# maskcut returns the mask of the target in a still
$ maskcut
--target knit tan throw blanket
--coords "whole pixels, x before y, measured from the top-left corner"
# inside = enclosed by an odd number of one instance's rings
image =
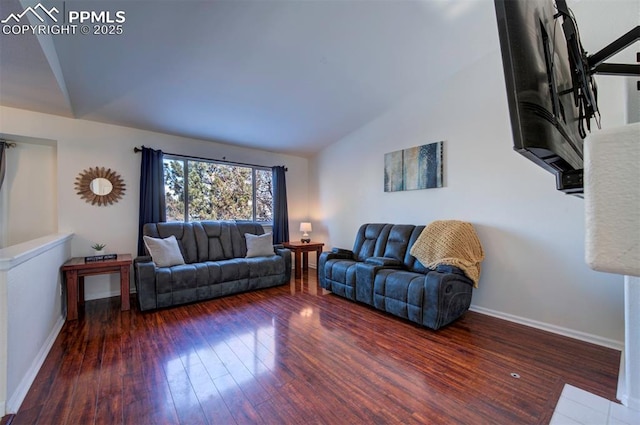
[[[481,263],[484,258],[484,252],[474,228],[471,223],[454,220],[439,220],[431,223],[423,230],[409,252],[426,267],[433,268],[441,264],[456,266],[465,272],[467,277],[474,282],[474,287],[477,288],[481,270]]]

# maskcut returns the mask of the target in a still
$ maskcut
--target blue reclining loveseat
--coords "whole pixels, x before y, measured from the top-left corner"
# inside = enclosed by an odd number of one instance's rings
[[[321,255],[318,267],[320,285],[335,294],[351,300],[363,303],[392,314],[434,329],[438,329],[454,321],[466,312],[470,306],[474,284],[461,269],[450,265],[439,265],[434,269],[426,268],[410,254],[411,248],[426,226],[383,224],[365,224],[360,227],[355,240],[353,250],[335,248]]]

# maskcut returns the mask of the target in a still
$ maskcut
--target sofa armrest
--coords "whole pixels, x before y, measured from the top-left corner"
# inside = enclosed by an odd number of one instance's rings
[[[455,274],[459,275],[466,276],[464,272],[464,271],[457,267],[452,265],[441,264],[441,265],[436,266],[436,271],[443,273]]]
[[[349,250],[337,248],[334,248],[330,251],[321,252],[317,266],[318,278],[321,287],[325,289],[330,289],[330,287],[327,283],[325,273],[325,266],[327,261],[337,259],[349,260],[353,260],[353,252]]]
[[[140,257],[136,257],[133,261],[134,265],[138,263],[144,263],[151,262],[153,261],[151,256],[138,256]]]
[[[370,257],[365,260],[366,263],[371,265],[389,268],[401,268],[405,265],[400,261],[396,259],[392,258],[382,257]]]
[[[373,300],[374,282],[377,271],[385,267],[367,262],[356,263],[356,268],[355,272],[356,276],[355,293],[355,300],[373,306]]]
[[[400,261],[392,258],[384,257],[369,257],[363,262],[356,264],[356,274],[355,297],[357,301],[365,303],[374,306],[374,284],[376,275],[380,269],[403,269],[405,265]]]
[[[286,281],[289,281],[291,277],[291,266],[292,262],[291,257],[291,250],[282,246],[284,245],[274,245],[276,255],[283,257],[285,264]]]
[[[468,310],[471,302],[473,286],[473,281],[465,276],[461,270],[453,266],[443,266],[442,268],[430,271],[426,274],[424,282],[423,317],[423,324],[433,329],[438,329],[454,321]]]
[[[347,249],[337,248],[334,247],[330,253],[336,255],[336,256],[332,258],[338,258],[353,259],[354,255],[353,251]]]
[[[275,251],[276,255],[283,256],[289,256],[292,254],[291,253],[290,249],[286,248],[285,249],[283,245],[274,245],[274,253]]]
[[[404,264],[400,261],[392,258],[384,257],[369,257],[364,262],[356,263],[356,274],[355,297],[357,301],[365,303],[374,306],[374,294],[375,280],[376,276],[380,270],[387,269],[400,270],[404,269]]]
[[[151,259],[151,257],[139,257],[134,260],[134,281],[136,288],[138,302],[141,311],[143,311],[157,308],[156,277],[156,265]]]

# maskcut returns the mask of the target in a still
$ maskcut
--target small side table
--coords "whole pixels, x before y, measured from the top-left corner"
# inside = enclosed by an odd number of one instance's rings
[[[302,271],[308,271],[308,253],[312,251],[316,252],[317,261],[316,264],[319,265],[319,259],[324,243],[320,243],[314,242],[304,243],[297,241],[291,242],[284,242],[283,246],[294,252],[295,260],[295,278],[299,280],[302,276]]]
[[[130,309],[130,301],[129,299],[130,287],[129,279],[132,260],[131,254],[118,254],[116,259],[91,262],[85,262],[85,257],[75,257],[67,261],[61,268],[65,276],[67,296],[67,320],[77,320],[78,316],[78,304],[84,305],[84,276],[116,273],[120,273],[121,288],[121,310],[125,311]]]

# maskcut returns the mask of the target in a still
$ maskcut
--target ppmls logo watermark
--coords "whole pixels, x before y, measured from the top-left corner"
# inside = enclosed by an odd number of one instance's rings
[[[125,11],[69,10],[62,14],[57,7],[48,8],[39,3],[35,6],[29,6],[20,13],[12,13],[0,21],[2,25],[2,35],[22,35],[26,34],[41,35],[77,34],[86,35],[116,35],[123,34],[123,25],[126,20]],[[33,24],[34,19],[40,23]],[[63,10],[65,10],[64,3],[63,1]]]

